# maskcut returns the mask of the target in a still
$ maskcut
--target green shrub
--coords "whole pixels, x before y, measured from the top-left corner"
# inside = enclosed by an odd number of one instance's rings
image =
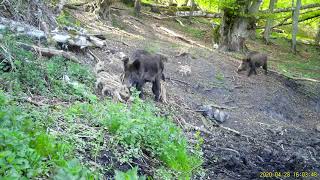
[[[134,168],[132,168],[132,169],[125,172],[120,171],[116,170],[115,173],[115,180],[144,180],[146,179],[145,176],[140,176],[139,178],[137,170],[139,169],[136,167]]]
[[[200,153],[193,154],[188,151],[188,146],[187,141],[180,128],[179,128],[169,119],[161,117],[155,115],[156,109],[154,106],[146,102],[142,102],[139,98],[135,98],[135,100],[130,107],[120,103],[112,103],[111,101],[101,102],[93,104],[85,103],[77,103],[69,108],[66,112],[66,117],[73,118],[87,119],[87,121],[97,122],[106,127],[113,136],[113,143],[116,145],[120,145],[125,148],[125,152],[121,152],[120,158],[124,161],[131,161],[133,157],[138,158],[141,154],[142,150],[149,152],[152,157],[160,159],[167,167],[175,172],[174,174],[181,178],[190,178],[193,170],[197,169],[202,163],[202,159]],[[200,152],[200,149],[195,150]]]
[[[0,82],[4,82],[3,88],[17,95],[26,94],[30,94],[46,96],[50,98],[54,97],[66,100],[87,100],[94,101],[97,99],[93,93],[95,79],[93,73],[86,67],[76,63],[65,60],[64,58],[55,56],[49,59],[39,59],[31,52],[21,49],[15,42],[17,41],[16,37],[6,33],[4,40],[4,44],[13,58],[15,69],[9,72],[0,74]]]
[[[91,177],[95,176],[79,163],[76,165],[71,166],[70,164],[75,164],[72,158],[73,154],[72,153],[73,147],[61,142],[46,132],[45,128],[33,122],[37,121],[31,117],[33,116],[26,113],[21,109],[11,104],[15,104],[17,103],[8,99],[3,92],[0,91],[0,178],[5,177],[11,179],[24,179],[47,178],[48,175],[59,175],[60,172],[64,172],[67,175],[64,177],[72,176],[81,176]]]

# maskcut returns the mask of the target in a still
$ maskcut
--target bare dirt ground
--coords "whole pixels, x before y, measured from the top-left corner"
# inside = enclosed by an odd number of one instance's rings
[[[108,34],[108,46],[105,50],[97,49],[93,51],[101,60],[107,56],[107,49],[124,52],[130,54],[137,49],[148,49],[168,56],[169,60],[165,65],[168,100],[167,104],[157,104],[163,112],[174,112],[174,118],[185,131],[192,143],[195,128],[191,129],[186,127],[184,122],[209,131],[210,132],[202,132],[204,139],[203,149],[205,161],[203,167],[206,173],[202,179],[260,179],[264,176],[267,176],[266,172],[282,172],[275,177],[274,173],[271,179],[299,179],[303,177],[295,177],[295,172],[309,172],[308,179],[320,179],[320,132],[317,132],[315,127],[320,124],[320,85],[294,81],[271,72],[265,76],[260,70],[257,76],[247,77],[245,73],[239,74],[235,72],[239,62],[236,60],[217,51],[210,51],[206,49],[190,45],[180,40],[171,37],[159,28],[162,22],[145,16],[140,20],[127,15],[117,17],[118,21],[127,23],[126,30],[129,34],[124,34],[123,31],[112,29],[99,25],[101,32]],[[213,104],[226,107],[225,111],[230,114],[230,118],[223,123],[218,125],[195,111],[201,105]],[[191,67],[191,72],[189,76],[185,76],[178,72],[179,65],[187,65]],[[82,14],[77,14],[78,19],[84,19],[88,24],[96,22]],[[153,96],[148,85],[146,89],[150,100]],[[187,52],[186,55],[178,56],[181,52]],[[311,173],[316,173],[311,178]],[[194,179],[200,179],[197,175]]]

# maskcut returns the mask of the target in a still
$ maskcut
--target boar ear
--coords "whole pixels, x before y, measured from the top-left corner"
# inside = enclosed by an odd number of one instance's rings
[[[161,54],[161,58],[163,62],[167,62],[168,60],[168,58],[166,56],[162,55]]]
[[[249,62],[251,60],[249,58],[245,58],[244,57],[243,62]]]
[[[139,70],[140,68],[140,61],[137,60],[133,62],[132,65],[136,70]]]
[[[129,60],[129,58],[127,57],[123,59],[124,67],[127,67]]]

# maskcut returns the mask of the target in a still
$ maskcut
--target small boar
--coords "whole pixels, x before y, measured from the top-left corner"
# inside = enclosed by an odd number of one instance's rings
[[[140,98],[144,99],[143,91],[143,87],[147,81],[152,83],[152,92],[154,93],[156,102],[160,100],[161,85],[160,82],[161,78],[165,82],[165,78],[163,72],[164,68],[164,64],[167,60],[167,57],[159,54],[151,54],[144,50],[136,50],[133,54],[131,58],[133,63],[129,63],[129,58],[126,58],[123,60],[124,64],[124,69],[125,73],[124,74],[123,83],[129,88],[135,86],[140,93]]]
[[[256,69],[256,68],[261,67],[265,70],[265,74],[267,74],[267,55],[265,54],[254,51],[251,52],[246,55],[246,59],[245,57],[242,62],[239,67],[238,66],[237,72],[244,71],[249,69],[248,77],[249,76],[253,73],[256,75],[257,74]]]

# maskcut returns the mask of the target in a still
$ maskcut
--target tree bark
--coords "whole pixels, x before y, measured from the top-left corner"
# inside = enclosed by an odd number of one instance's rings
[[[315,40],[315,45],[320,45],[319,42],[320,44],[320,24],[319,22],[317,34]]]
[[[194,4],[194,0],[191,0],[191,7],[189,15],[189,24],[191,24],[191,19],[193,15],[195,3]]]
[[[264,39],[266,44],[269,44],[270,31],[272,26],[273,20],[273,18],[272,17],[268,17],[265,28],[264,35]],[[269,9],[269,13],[271,13],[272,15],[274,8],[275,4],[277,0],[270,0]]]
[[[292,34],[292,49],[295,54],[296,52],[296,37],[298,30],[299,15],[300,11],[301,4],[301,0],[297,0],[296,3],[296,5],[295,10],[293,15]]]
[[[234,12],[233,8],[224,8],[222,11],[222,17],[221,22],[220,33],[219,48],[224,51],[242,51],[242,52],[246,50],[245,43],[245,39],[251,35],[255,35],[255,31],[256,27],[255,26],[256,20],[253,14],[257,13],[262,2],[262,0],[252,1],[244,1],[238,0],[236,5],[240,5],[238,12]],[[243,16],[242,13],[247,13]]]

